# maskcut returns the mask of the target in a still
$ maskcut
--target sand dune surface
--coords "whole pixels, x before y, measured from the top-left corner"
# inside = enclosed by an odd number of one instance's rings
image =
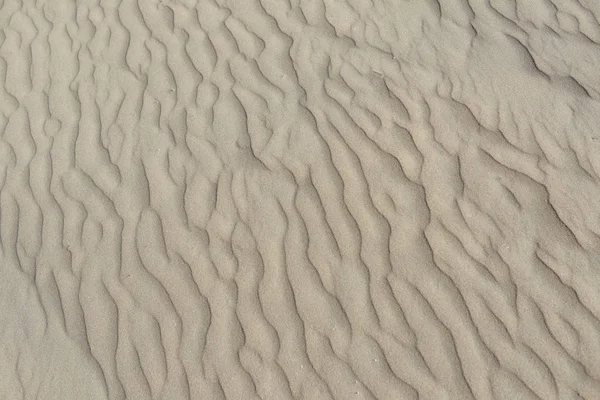
[[[600,400],[600,1],[585,0],[1,0],[0,11],[0,400],[382,399],[473,400],[485,399]]]

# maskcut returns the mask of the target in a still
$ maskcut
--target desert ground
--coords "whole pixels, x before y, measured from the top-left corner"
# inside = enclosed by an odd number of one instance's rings
[[[555,400],[600,400],[600,1],[589,0],[0,0],[0,399],[7,400],[281,400],[292,399]]]

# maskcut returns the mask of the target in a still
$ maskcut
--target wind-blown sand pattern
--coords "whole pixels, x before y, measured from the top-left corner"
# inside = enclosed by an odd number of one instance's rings
[[[600,399],[600,1],[584,0],[2,0],[0,7],[0,399],[159,399],[166,400],[225,399],[508,399]]]

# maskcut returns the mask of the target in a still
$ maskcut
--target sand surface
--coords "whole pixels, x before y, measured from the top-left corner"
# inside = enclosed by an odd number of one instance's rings
[[[0,400],[395,399],[600,400],[600,1],[587,0],[1,0],[0,11]]]

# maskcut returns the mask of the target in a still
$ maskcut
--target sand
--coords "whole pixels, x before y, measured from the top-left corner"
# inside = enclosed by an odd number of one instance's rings
[[[0,12],[0,399],[80,400],[319,399],[489,399],[600,400],[600,1],[586,0],[2,0]]]

